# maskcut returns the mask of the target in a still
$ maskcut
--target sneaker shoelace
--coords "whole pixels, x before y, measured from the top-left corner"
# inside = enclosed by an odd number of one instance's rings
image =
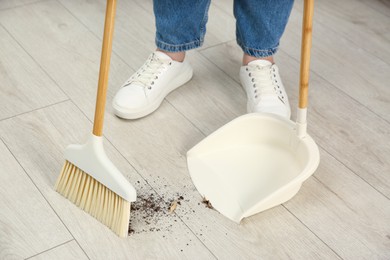
[[[262,66],[257,65],[253,66],[248,66],[246,69],[248,75],[251,79],[255,100],[260,96],[271,95],[277,95],[280,100],[284,103],[284,97],[276,78],[276,70],[272,65],[268,66]]]
[[[129,85],[133,83],[136,83],[140,85],[149,89],[151,89],[155,82],[158,78],[162,71],[166,69],[167,67],[168,66],[172,64],[172,62],[168,60],[164,60],[160,59],[153,53],[139,70],[125,83],[124,87]]]

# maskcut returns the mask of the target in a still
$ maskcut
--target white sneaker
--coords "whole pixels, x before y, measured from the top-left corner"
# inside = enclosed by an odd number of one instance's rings
[[[240,77],[241,83],[247,94],[248,101],[247,102],[247,109],[248,113],[256,112],[271,113],[276,114],[289,119],[291,115],[290,107],[287,95],[278,72],[278,67],[267,60],[256,60],[251,62],[246,66],[242,66],[240,70]]]
[[[127,119],[135,119],[143,117],[155,111],[160,105],[166,96],[172,91],[186,83],[192,78],[193,72],[192,68],[187,61],[180,62],[174,61],[167,55],[159,51],[154,51],[149,57],[142,67],[128,79],[115,96],[112,104],[115,114],[119,117]]]

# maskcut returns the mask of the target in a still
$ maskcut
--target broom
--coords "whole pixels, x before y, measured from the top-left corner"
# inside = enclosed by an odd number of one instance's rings
[[[116,4],[116,0],[107,0],[107,4],[104,31],[97,96],[94,122],[92,135],[86,144],[82,145],[71,145],[66,148],[65,155],[65,163],[55,186],[55,189],[61,194],[103,223],[115,232],[119,237],[126,237],[128,233],[130,214],[130,203],[136,200],[136,192],[134,188],[109,159],[106,155],[103,146],[103,139],[102,135],[108,78],[112,45],[114,23]]]

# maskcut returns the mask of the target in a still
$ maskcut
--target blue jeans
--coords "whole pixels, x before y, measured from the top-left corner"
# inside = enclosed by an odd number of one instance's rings
[[[238,44],[247,55],[258,57],[263,57],[272,56],[277,50],[280,39],[285,29],[292,7],[294,0],[234,0],[234,15],[236,19],[236,39]],[[170,52],[182,52],[202,46],[206,29],[206,25],[208,18],[208,11],[211,0],[154,0],[154,10],[156,21],[156,44],[159,49]]]

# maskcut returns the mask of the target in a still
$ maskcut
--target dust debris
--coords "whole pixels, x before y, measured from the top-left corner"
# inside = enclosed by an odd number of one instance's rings
[[[173,199],[165,195],[158,195],[154,191],[150,190],[147,192],[137,194],[137,200],[131,203],[130,222],[128,233],[130,235],[148,232],[170,232],[174,228],[172,224],[177,222],[178,215],[172,213],[174,213],[178,206],[184,202],[184,197],[180,194],[176,194]],[[141,187],[139,190],[143,190]]]
[[[178,203],[175,199],[173,202],[172,201],[169,209],[169,213],[171,214],[176,210]]]
[[[212,209],[213,209],[213,207],[210,201],[208,200],[204,197],[203,198],[202,203],[205,204],[206,207]]]
[[[154,193],[147,193],[143,194],[138,194],[136,201],[131,204],[129,236],[131,234],[137,234],[147,232],[169,231],[170,230],[168,214],[166,208],[169,204],[164,200],[164,197],[161,197]]]

